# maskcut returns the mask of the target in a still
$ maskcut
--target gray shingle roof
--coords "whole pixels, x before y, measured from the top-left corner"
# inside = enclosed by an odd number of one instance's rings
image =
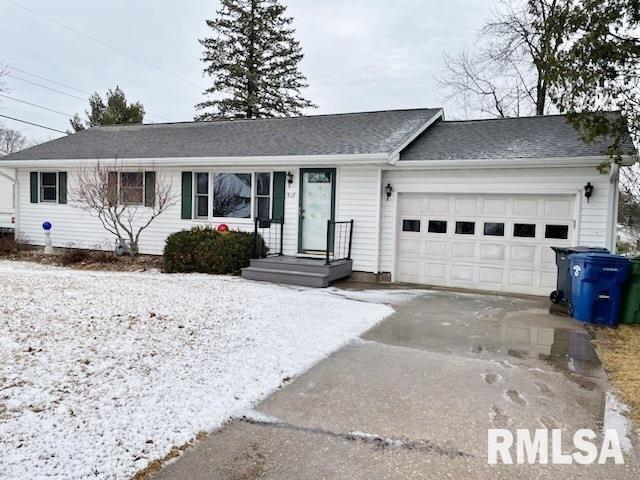
[[[210,157],[278,156],[299,155],[384,154],[391,153],[406,141],[438,113],[441,109],[415,109],[358,113],[251,120],[229,120],[223,121],[98,127],[36,146],[8,156],[1,160],[94,159],[130,158]]]
[[[607,139],[601,137],[593,143],[587,144],[579,139],[577,132],[562,115],[463,121],[441,121],[432,125],[401,153],[400,161],[421,160],[485,159],[518,158],[535,158],[600,156],[610,143]],[[625,146],[625,151],[633,152],[633,145],[630,138]]]

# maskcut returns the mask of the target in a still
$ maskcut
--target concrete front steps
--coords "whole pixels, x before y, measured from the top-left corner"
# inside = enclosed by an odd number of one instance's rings
[[[352,272],[352,260],[338,260],[326,266],[324,259],[308,258],[288,256],[276,256],[260,259],[251,260],[250,266],[242,270],[242,278],[252,280],[320,288],[328,287],[334,281],[350,276]]]

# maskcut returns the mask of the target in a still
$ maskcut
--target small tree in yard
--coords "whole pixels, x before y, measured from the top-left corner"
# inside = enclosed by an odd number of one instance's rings
[[[130,255],[135,256],[139,254],[139,242],[141,234],[161,215],[170,207],[175,204],[178,198],[170,182],[152,172],[121,172],[114,166],[103,165],[99,163],[95,167],[81,171],[78,178],[78,185],[71,196],[77,207],[98,218],[105,230],[115,236],[119,244],[125,247]]]

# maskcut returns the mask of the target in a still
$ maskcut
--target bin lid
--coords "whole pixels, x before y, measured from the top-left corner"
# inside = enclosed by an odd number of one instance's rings
[[[577,253],[571,256],[572,259],[579,260],[590,263],[607,264],[629,264],[629,259],[618,255],[603,253],[592,252],[590,253]]]
[[[552,246],[551,248],[558,253],[571,254],[575,253],[594,252],[609,253],[608,249],[601,247],[578,246],[566,247],[558,247]]]

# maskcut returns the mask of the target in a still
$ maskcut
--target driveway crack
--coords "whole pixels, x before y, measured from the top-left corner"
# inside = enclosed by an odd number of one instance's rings
[[[389,437],[370,433],[355,431],[343,433],[321,428],[313,427],[306,427],[294,425],[275,418],[267,417],[259,414],[255,416],[246,415],[239,418],[239,421],[262,427],[269,427],[317,435],[322,435],[367,445],[379,450],[396,449],[417,452],[435,454],[451,458],[475,458],[475,455],[461,451],[452,447],[439,445],[429,440],[424,439],[420,440],[412,440],[400,437]]]

